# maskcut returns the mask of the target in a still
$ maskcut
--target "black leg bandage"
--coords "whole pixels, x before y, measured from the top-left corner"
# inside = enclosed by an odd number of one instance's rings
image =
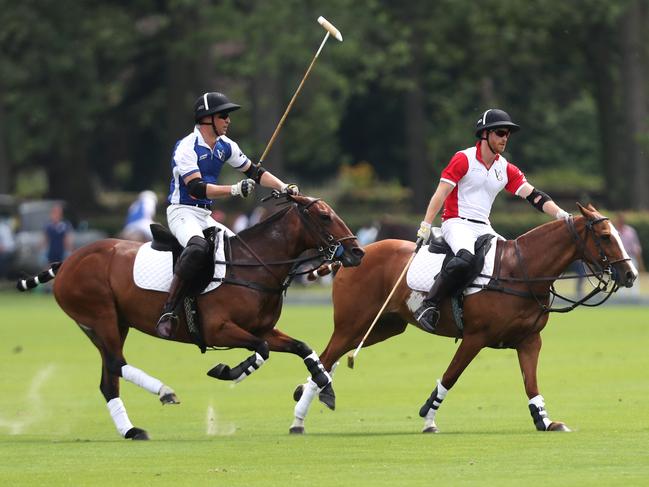
[[[544,419],[548,419],[548,415],[544,407],[540,407],[533,404],[528,404],[529,408],[532,418],[537,430],[542,431],[546,430]]]
[[[437,411],[443,400],[439,398],[438,393],[438,388],[436,387],[430,396],[423,405],[420,409],[419,414],[420,417],[426,417],[430,409]]]

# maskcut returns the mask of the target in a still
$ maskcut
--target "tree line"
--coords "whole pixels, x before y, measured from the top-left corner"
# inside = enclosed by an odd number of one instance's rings
[[[192,102],[205,91],[221,90],[244,108],[232,115],[231,135],[254,161],[258,159],[325,33],[315,21],[322,14],[342,31],[344,43],[329,40],[264,164],[285,179],[310,184],[334,178],[341,166],[368,161],[382,180],[397,180],[413,189],[413,208],[423,209],[438,175],[454,152],[472,144],[475,120],[487,108],[496,106],[507,110],[524,129],[510,141],[509,158],[530,174],[566,169],[602,178],[607,205],[619,208],[649,209],[649,24],[648,0],[537,0],[447,0],[406,2],[331,0],[324,5],[313,0],[256,1],[250,0],[137,0],[129,2],[78,0],[0,0],[0,193],[13,193],[19,180],[27,181],[40,171],[46,179],[47,196],[67,199],[72,204],[92,208],[101,190],[137,190],[154,187],[164,190],[170,177],[169,160],[174,142],[192,129]]]

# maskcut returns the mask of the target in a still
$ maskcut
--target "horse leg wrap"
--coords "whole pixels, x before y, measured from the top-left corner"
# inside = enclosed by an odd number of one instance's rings
[[[544,399],[542,395],[538,395],[529,400],[528,406],[534,423],[538,431],[546,431],[552,421],[548,418],[547,410],[546,412],[545,407]]]
[[[121,376],[126,380],[154,394],[159,394],[164,384],[160,380],[148,375],[144,371],[127,364],[121,367]]]
[[[107,402],[107,407],[110,413],[114,423],[118,431],[122,437],[126,437],[127,432],[133,428],[133,424],[131,423],[122,400],[118,397]]]
[[[237,366],[232,368],[224,364],[219,364],[206,373],[207,375],[222,380],[231,380],[237,383],[241,381],[260,367],[265,361],[261,354],[257,351],[255,354],[249,357]]]
[[[314,351],[311,354],[304,358],[304,362],[307,368],[311,375],[313,382],[321,389],[330,383],[332,379],[328,372],[325,370],[318,356]]]
[[[421,408],[420,407],[419,415],[420,417],[429,419],[434,421],[434,417],[439,407],[449,391],[442,385],[440,380],[437,380],[437,386]],[[427,417],[429,410],[432,411],[432,415]]]

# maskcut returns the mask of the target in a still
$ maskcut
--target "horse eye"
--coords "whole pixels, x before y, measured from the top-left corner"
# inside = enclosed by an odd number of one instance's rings
[[[603,234],[601,237],[601,239],[604,241],[608,241],[606,242],[610,241],[611,237],[611,235],[609,234]]]
[[[321,213],[319,216],[321,220],[326,221],[332,221],[331,215],[330,215],[327,213]]]

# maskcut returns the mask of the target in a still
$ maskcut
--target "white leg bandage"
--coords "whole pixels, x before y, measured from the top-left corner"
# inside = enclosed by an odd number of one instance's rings
[[[110,413],[116,427],[121,436],[124,437],[129,430],[133,428],[133,424],[129,420],[125,407],[121,399],[119,397],[111,400],[107,403],[107,407]]]
[[[541,421],[545,428],[544,427],[545,431],[551,423],[551,421],[548,417],[543,396],[539,394],[540,395],[535,396],[529,400],[528,404],[535,407],[535,409],[531,411],[533,419],[538,429],[540,429],[538,423]]]
[[[137,368],[127,364],[121,368],[122,376],[124,379],[154,394],[158,394],[163,386],[163,383],[159,380],[150,376],[143,371]]]
[[[311,403],[318,393],[318,386],[309,378],[304,385],[302,395],[300,399],[297,403],[294,409],[294,414],[297,419],[303,420],[306,416]]]

